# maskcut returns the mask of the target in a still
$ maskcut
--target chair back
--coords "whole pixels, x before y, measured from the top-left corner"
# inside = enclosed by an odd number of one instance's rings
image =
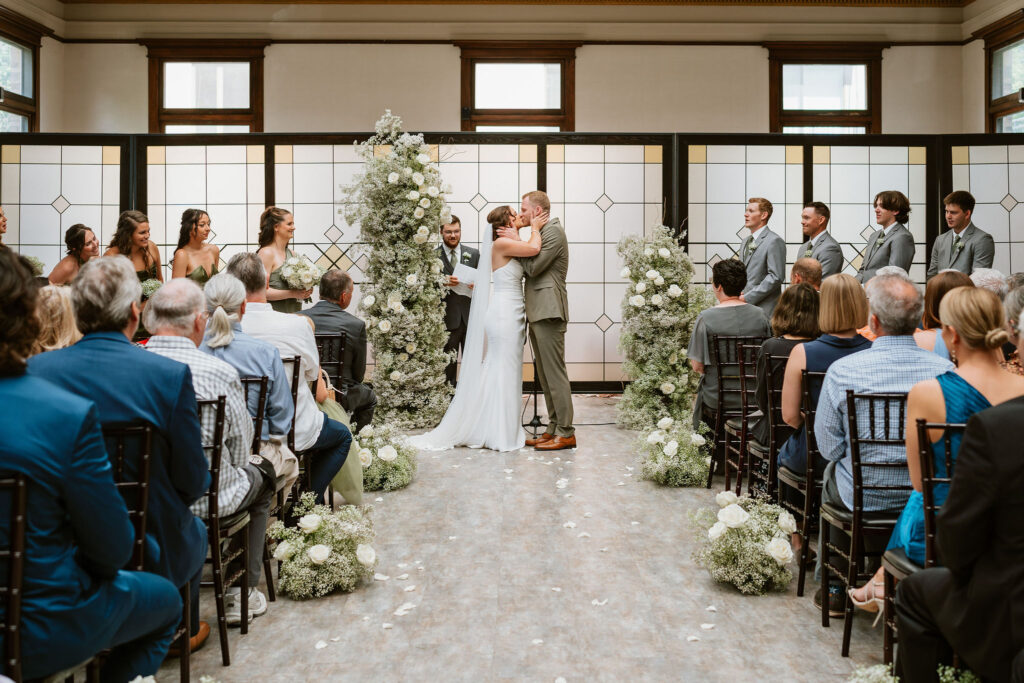
[[[336,334],[314,334],[321,368],[326,372],[331,382],[339,391],[343,389],[344,357],[346,345],[346,336],[343,331]]]
[[[127,570],[144,571],[150,469],[156,429],[152,424],[143,422],[126,423],[106,423],[101,425],[116,487],[124,500],[135,531],[134,549]]]
[[[908,496],[911,489],[905,456],[906,393],[859,393],[847,390],[847,404],[854,500],[853,513],[856,527],[864,510],[864,493],[873,491],[906,492]],[[877,447],[890,447],[901,453],[902,457],[866,460],[864,456]]]
[[[225,427],[226,396],[222,395],[215,399],[205,399],[197,400],[198,413],[203,435],[203,447],[208,457],[211,479],[211,483],[207,493],[208,509],[207,513],[210,527],[216,526],[219,515],[218,499],[219,493],[219,480],[223,449],[223,442]],[[208,433],[212,436],[210,442],[205,438]]]
[[[745,415],[742,408],[746,403],[744,398],[749,391],[751,403],[756,389],[756,353],[767,337],[753,336],[733,336],[712,334],[712,343],[710,353],[710,361],[714,368],[718,382],[718,396],[717,411],[720,415],[727,414],[731,417]],[[752,351],[743,352],[740,347],[752,347]],[[746,374],[750,376],[749,389],[746,385]],[[728,407],[730,403],[735,407]]]
[[[5,611],[3,627],[4,641],[4,674],[15,681],[22,681],[20,646],[20,624],[26,542],[27,488],[27,479],[23,473],[4,473],[0,479],[0,491],[10,496],[10,506],[7,510],[9,517],[9,525],[6,542],[0,546],[0,561],[6,565],[6,579],[0,587],[0,598],[4,600]]]
[[[792,431],[782,418],[782,380],[789,356],[766,354],[762,357],[765,364],[765,379],[767,387],[767,415],[769,430],[769,443],[761,444],[767,448],[767,457],[758,464],[751,463],[751,468],[748,474],[753,488],[759,490],[770,498],[775,498],[778,478],[778,467],[777,458],[779,446]],[[741,360],[745,368],[746,360],[741,356]],[[754,381],[756,387],[756,369]],[[749,383],[749,378],[743,381]]]
[[[814,431],[814,425],[817,403],[812,397],[819,395],[827,372],[809,371],[805,369],[802,372],[802,410],[804,417],[804,423],[807,453],[806,478],[807,482],[818,482],[822,476],[822,472],[816,472],[816,462],[820,455]]]
[[[295,422],[297,414],[297,399],[301,373],[301,356],[291,356],[281,358],[286,370],[291,370],[290,389],[294,407],[293,416],[287,438],[287,444],[289,449],[295,453]]]
[[[936,514],[944,502],[953,476],[953,470],[956,454],[953,449],[952,439],[956,435],[962,435],[966,428],[966,424],[954,423],[930,423],[923,419],[916,420],[918,435],[918,449],[922,482],[922,491],[925,528],[925,568],[937,566],[938,562],[936,543]],[[941,444],[941,454],[936,453],[929,432],[941,430],[940,441],[934,444]]]
[[[269,381],[269,377],[265,375],[261,377],[242,377],[241,381],[246,399],[246,404],[253,419],[254,433],[254,438],[252,446],[252,454],[259,454],[261,441],[263,423],[265,418]],[[255,403],[252,401],[255,393]]]

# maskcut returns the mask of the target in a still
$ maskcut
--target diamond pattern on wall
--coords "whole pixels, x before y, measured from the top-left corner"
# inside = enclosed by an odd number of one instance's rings
[[[596,205],[600,208],[602,212],[606,212],[613,205],[613,201],[605,194],[603,194],[595,201]]]
[[[332,226],[325,231],[324,234],[331,242],[336,242],[342,237],[344,233],[336,226]]]
[[[475,210],[480,211],[487,203],[487,201],[481,194],[477,193],[470,201],[469,203]]]
[[[613,325],[613,322],[607,315],[603,314],[594,322],[604,333]]]
[[[1019,202],[1010,194],[1007,194],[1001,201],[1000,203],[1007,212],[1009,212],[1013,210]]]
[[[871,226],[867,226],[859,233],[864,240],[868,240],[874,233],[876,229]]]
[[[50,205],[59,213],[63,214],[71,205],[69,201],[60,194]]]

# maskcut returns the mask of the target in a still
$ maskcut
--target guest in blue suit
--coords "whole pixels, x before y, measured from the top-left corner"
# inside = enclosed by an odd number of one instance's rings
[[[95,404],[25,372],[25,360],[40,332],[35,313],[37,293],[30,265],[7,248],[0,248],[0,404],[18,408],[0,412],[0,472],[25,474],[28,480],[26,547],[21,624],[22,673],[25,679],[41,678],[72,667],[105,649],[112,651],[103,664],[102,679],[108,681],[126,681],[135,676],[155,674],[165,656],[181,614],[181,599],[173,583],[151,573],[119,571],[131,557],[134,533],[123,499],[116,491]],[[0,502],[0,539],[6,547],[10,535],[9,497],[5,494]],[[1,615],[7,602],[0,604]]]
[[[207,548],[205,524],[195,516],[188,507],[207,491],[211,480],[203,448],[191,373],[187,365],[148,352],[129,342],[138,326],[141,286],[129,260],[121,255],[94,259],[83,266],[71,287],[78,325],[85,336],[74,346],[41,354],[29,360],[29,374],[49,381],[96,403],[101,423],[145,421],[154,425],[158,431],[151,465],[147,523],[146,569],[167,578],[179,588],[192,579],[193,648],[200,646],[209,632],[209,625],[198,620],[198,592],[200,575]]]

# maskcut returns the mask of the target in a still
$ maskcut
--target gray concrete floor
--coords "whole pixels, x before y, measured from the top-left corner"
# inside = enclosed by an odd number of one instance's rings
[[[302,603],[281,596],[244,636],[230,628],[232,665],[221,667],[212,591],[204,589],[201,615],[214,627],[207,645],[192,656],[193,681],[206,674],[223,682],[340,680],[363,681],[488,681],[492,680],[565,681],[842,681],[857,666],[881,663],[881,626],[873,630],[868,615],[856,618],[850,659],[840,657],[841,619],[824,629],[810,599],[817,585],[809,578],[806,597],[796,598],[796,579],[787,593],[754,598],[715,582],[690,558],[700,536],[688,519],[693,508],[714,505],[712,490],[664,488],[640,479],[633,433],[615,427],[615,397],[575,397],[578,449],[542,458],[532,450],[508,454],[466,449],[421,455],[418,478],[405,490],[369,496],[377,532],[378,572],[392,577],[344,594]],[[176,661],[164,665],[159,680],[177,680]],[[393,613],[406,602],[416,606],[403,617]]]

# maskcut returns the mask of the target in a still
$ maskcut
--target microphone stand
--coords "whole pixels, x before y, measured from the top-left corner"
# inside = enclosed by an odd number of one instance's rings
[[[531,352],[531,362],[533,371],[532,392],[531,390],[533,405],[533,414],[532,418],[528,423],[524,423],[522,427],[532,429],[532,436],[536,439],[538,428],[542,426],[538,411],[538,388],[539,380],[537,376],[535,355]],[[526,338],[529,339],[529,324],[527,321],[526,334]]]

